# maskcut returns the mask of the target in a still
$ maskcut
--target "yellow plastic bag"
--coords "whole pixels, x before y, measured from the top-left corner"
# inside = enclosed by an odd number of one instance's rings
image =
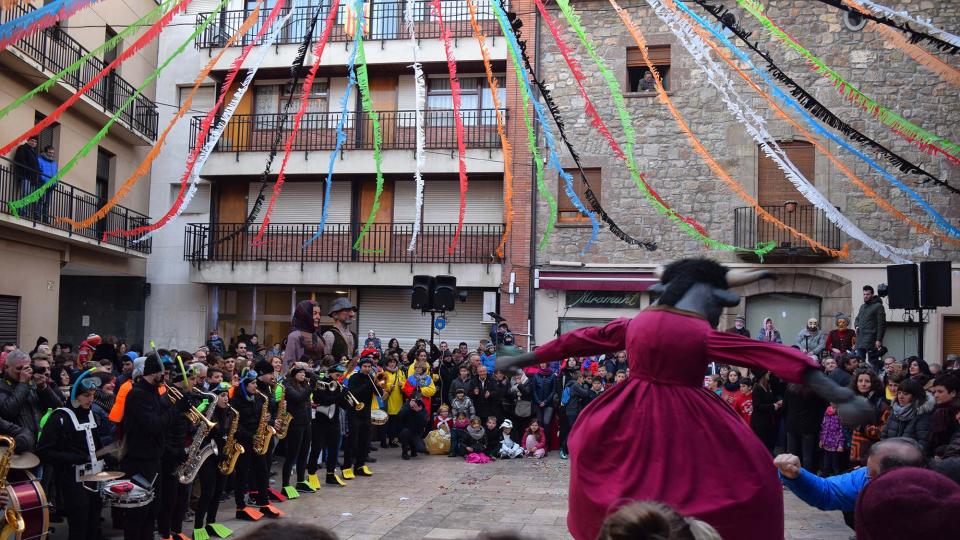
[[[447,454],[450,450],[451,442],[449,432],[444,429],[431,430],[424,440],[428,453],[432,455],[440,455]]]

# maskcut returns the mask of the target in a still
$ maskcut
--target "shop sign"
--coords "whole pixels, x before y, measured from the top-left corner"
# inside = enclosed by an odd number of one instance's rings
[[[586,308],[639,308],[641,305],[641,292],[595,291],[576,291],[568,290],[566,293],[566,300],[567,308],[581,307]]]

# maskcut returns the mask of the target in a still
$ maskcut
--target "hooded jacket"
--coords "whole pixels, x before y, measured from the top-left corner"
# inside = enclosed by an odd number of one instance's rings
[[[535,404],[545,403],[545,407],[552,407],[556,393],[557,376],[551,371],[548,369],[536,373],[533,377],[533,400]]]
[[[811,332],[806,327],[797,334],[796,345],[804,352],[818,356],[824,350],[826,343],[826,334],[819,330]]]
[[[869,301],[862,304],[859,310],[854,323],[857,333],[859,346],[865,348],[873,348],[875,341],[883,341],[886,323],[885,312],[882,300],[879,296],[874,296]]]

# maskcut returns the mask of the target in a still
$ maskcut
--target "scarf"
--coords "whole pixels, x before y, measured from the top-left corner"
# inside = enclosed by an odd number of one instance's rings
[[[543,377],[549,377],[553,372],[551,369],[547,368],[543,368],[538,371],[538,374]]]
[[[475,440],[479,440],[484,436],[485,432],[483,427],[474,428],[473,426],[468,426],[466,430],[471,438]]]
[[[917,416],[918,411],[913,402],[905,406],[900,405],[898,401],[893,402],[892,412],[893,416],[899,421],[904,422],[908,422]]]
[[[734,383],[728,382],[724,383],[724,389],[730,392],[736,392],[740,390],[740,382],[738,381]]]

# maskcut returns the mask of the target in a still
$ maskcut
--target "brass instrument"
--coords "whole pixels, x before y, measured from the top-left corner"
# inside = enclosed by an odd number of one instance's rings
[[[368,374],[374,387],[374,389],[381,401],[384,397],[386,388],[385,387],[386,383],[385,381],[386,375],[386,371],[379,371],[375,377]]]
[[[245,450],[243,446],[235,440],[235,434],[238,428],[239,414],[237,410],[228,406],[232,412],[233,416],[224,447],[224,456],[218,467],[220,474],[227,476],[232,474],[239,456],[244,453]]]
[[[212,429],[215,425],[215,423],[206,418],[204,414],[199,411],[195,407],[191,405],[185,414],[190,419],[193,424],[197,425],[203,423],[207,424],[207,430]],[[164,383],[162,383],[166,391],[165,395],[167,396],[171,403],[175,404],[184,399],[184,395],[177,388]]]
[[[258,390],[256,390],[256,394],[264,398],[264,402],[261,409],[261,415],[256,432],[253,437],[253,451],[258,455],[265,455],[269,449],[271,437],[276,434],[275,428],[269,424],[269,406],[270,398]]]
[[[284,439],[288,433],[289,426],[293,418],[291,414],[287,410],[287,403],[285,397],[286,389],[285,385],[280,385],[281,393],[280,392],[279,403],[277,413],[277,419],[276,436],[278,440]]]
[[[0,450],[0,490],[6,490],[7,486],[7,477],[9,472],[11,459],[15,451],[16,443],[13,437],[0,435],[0,442],[4,443],[5,447]],[[18,510],[8,507],[4,513],[4,525],[2,531],[0,531],[0,539],[5,539],[14,533],[18,536],[24,532],[26,526],[22,516]]]
[[[209,458],[217,453],[217,447],[215,441],[211,440],[207,444],[203,445],[204,440],[216,424],[211,419],[216,408],[217,396],[201,392],[212,397],[214,402],[208,404],[207,411],[204,417],[205,422],[200,424],[187,451],[187,458],[183,463],[177,466],[175,473],[179,482],[185,485],[192,484],[204,462]]]
[[[343,390],[345,398],[348,404],[353,407],[358,411],[363,410],[365,405],[357,400],[342,384],[335,380],[327,382],[317,380],[315,384],[316,388],[328,391],[335,391],[339,389]]]

